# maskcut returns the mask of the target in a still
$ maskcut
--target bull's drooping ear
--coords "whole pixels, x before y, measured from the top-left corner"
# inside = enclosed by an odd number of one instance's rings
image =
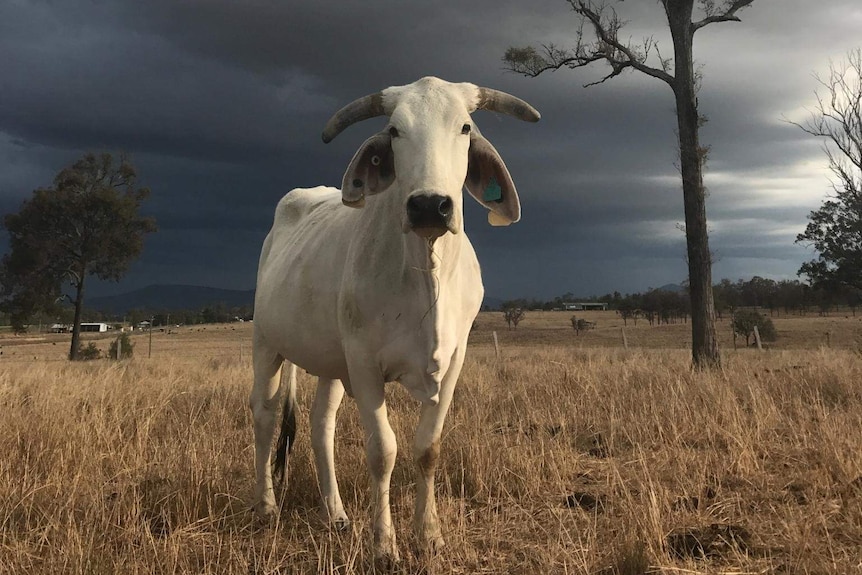
[[[395,179],[394,160],[391,145],[391,136],[387,133],[381,132],[366,140],[360,147],[353,157],[344,175],[342,183],[342,202],[346,205],[352,207],[362,207],[364,203],[364,197],[382,192],[390,186]]]
[[[475,129],[471,134],[469,153],[469,162],[465,185],[469,193],[481,204],[490,210],[488,220],[491,225],[498,226],[504,226],[520,220],[520,204],[517,192],[508,170],[505,164],[494,147]]]

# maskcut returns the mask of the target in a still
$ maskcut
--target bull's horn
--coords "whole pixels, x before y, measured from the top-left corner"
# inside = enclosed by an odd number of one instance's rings
[[[323,142],[328,143],[331,141],[346,128],[355,123],[374,117],[385,115],[382,93],[378,92],[358,99],[348,104],[335,113],[325,125],[322,135]]]
[[[484,87],[479,87],[479,102],[477,109],[493,111],[506,114],[514,117],[523,121],[536,122],[541,118],[540,113],[528,103],[516,97],[504,92]]]

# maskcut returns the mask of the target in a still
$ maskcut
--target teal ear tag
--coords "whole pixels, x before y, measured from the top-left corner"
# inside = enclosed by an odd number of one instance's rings
[[[491,177],[483,193],[483,201],[488,202],[502,202],[502,189],[494,177]]]

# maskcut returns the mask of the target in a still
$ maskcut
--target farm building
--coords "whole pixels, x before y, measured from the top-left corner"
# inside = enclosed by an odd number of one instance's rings
[[[566,311],[572,311],[595,310],[606,311],[608,308],[608,304],[604,302],[584,302],[580,303],[564,303],[562,308]]]
[[[81,323],[80,328],[80,332],[105,332],[109,330],[110,326],[106,323]]]
[[[53,333],[66,333],[71,330],[68,325],[56,323],[50,326],[50,331]]]

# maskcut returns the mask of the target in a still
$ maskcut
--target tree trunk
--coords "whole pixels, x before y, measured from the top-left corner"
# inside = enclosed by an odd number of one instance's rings
[[[703,179],[704,152],[699,145],[699,126],[692,52],[693,32],[691,21],[692,1],[670,1],[666,4],[667,14],[674,45],[675,75],[674,90],[676,105],[684,203],[692,326],[692,355],[695,368],[720,367],[720,356],[716,338],[714,301],[712,292],[711,255],[709,250]]]
[[[71,346],[69,354],[69,359],[73,361],[77,360],[80,347],[80,336],[82,315],[84,296],[84,281],[85,275],[82,273],[77,283],[76,288],[75,311],[73,326]]]

